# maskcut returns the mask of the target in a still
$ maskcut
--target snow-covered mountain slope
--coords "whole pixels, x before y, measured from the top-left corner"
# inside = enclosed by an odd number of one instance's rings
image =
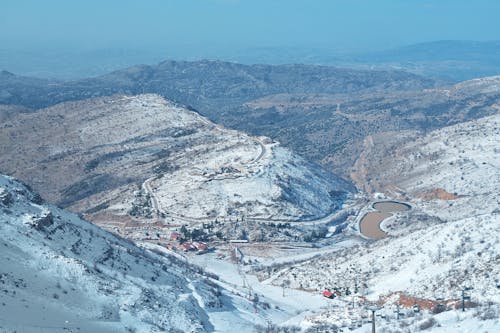
[[[445,221],[461,219],[483,215],[495,215],[498,211],[498,188],[500,188],[500,114],[444,128],[424,135],[402,133],[398,136],[384,136],[373,138],[363,157],[364,165],[358,167],[364,169],[364,177],[362,181],[371,191],[414,201],[418,207],[428,214],[436,216]]]
[[[32,114],[22,114],[0,125],[0,169],[30,184],[47,199],[81,213],[94,222],[123,225],[129,222],[141,221],[179,223],[249,218],[288,221],[319,219],[332,213],[340,207],[345,197],[353,188],[350,184],[295,155],[267,138],[250,136],[215,125],[195,112],[171,103],[156,95],[115,96],[61,104]]]
[[[365,179],[370,180],[370,186],[377,196],[404,199],[413,207],[410,211],[382,222],[382,228],[389,233],[389,237],[375,242],[367,242],[343,249],[282,270],[272,280],[277,286],[288,279],[293,287],[319,290],[338,288],[344,292],[347,287],[370,300],[378,300],[383,304],[405,303],[411,307],[414,303],[423,302],[432,305],[442,303],[452,306],[458,306],[464,288],[474,288],[467,292],[472,302],[481,306],[500,303],[500,218],[498,190],[500,186],[500,161],[499,156],[500,142],[499,115],[444,128],[410,140],[383,152],[380,138],[371,142],[371,150],[363,157],[377,165],[365,169]],[[346,297],[347,303],[352,298]]]
[[[258,218],[268,220],[282,220],[289,221],[318,219],[340,208],[344,197],[350,189],[349,185],[313,164],[306,161],[274,143],[257,139],[258,145],[248,142],[236,145],[226,152],[215,149],[191,157],[190,162],[182,168],[151,182],[153,188],[152,195],[156,195],[161,210],[198,219],[235,217]]]
[[[158,255],[142,249],[58,208],[42,203],[40,197],[32,193],[27,187],[7,176],[0,177],[0,332],[9,332],[208,332],[214,329],[206,314],[211,311],[225,311],[219,297],[219,288],[209,283],[190,266],[172,257]]]
[[[494,76],[478,78],[462,82],[453,86],[454,93],[463,93],[472,90],[474,90],[484,94],[500,91],[500,76],[496,75],[498,76]]]
[[[497,287],[499,283],[500,270],[498,264],[500,253],[500,229],[498,213],[491,215],[484,215],[440,224],[399,237],[390,237],[377,242],[350,248],[312,260],[288,269],[275,282],[278,286],[284,278],[290,280],[293,287],[321,290],[334,287],[355,289],[355,285],[370,298],[377,299],[379,296],[401,291],[418,298],[433,299],[440,297],[447,299],[458,299],[463,288],[473,287],[472,295],[475,300],[500,302],[500,297]]]

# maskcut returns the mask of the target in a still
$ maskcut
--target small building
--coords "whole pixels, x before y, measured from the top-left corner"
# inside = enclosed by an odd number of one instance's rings
[[[231,243],[247,243],[250,241],[243,239],[232,239],[228,241]]]
[[[179,249],[185,252],[192,251],[196,250],[196,247],[191,243],[187,242],[179,245]]]
[[[332,291],[326,290],[324,291],[323,291],[322,295],[327,298],[332,299],[336,296],[331,292]]]
[[[174,233],[171,233],[170,238],[170,240],[177,241],[179,240],[180,236],[180,234],[176,232],[172,232]]]
[[[208,249],[208,245],[207,247],[206,243],[200,242],[193,242],[193,244],[196,248],[198,251],[203,252],[207,251]]]

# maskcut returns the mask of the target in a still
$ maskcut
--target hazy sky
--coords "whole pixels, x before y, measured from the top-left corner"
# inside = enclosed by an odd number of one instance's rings
[[[0,48],[84,48],[88,49],[113,47],[132,48],[150,48],[172,46],[190,48],[211,48],[222,52],[234,48],[244,48],[276,46],[281,47],[313,47],[347,49],[379,49],[425,41],[449,39],[474,40],[500,40],[500,0],[300,0],[67,0],[0,0]]]

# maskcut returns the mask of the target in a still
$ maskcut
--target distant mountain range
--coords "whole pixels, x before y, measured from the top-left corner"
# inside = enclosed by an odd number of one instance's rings
[[[153,49],[110,49],[88,50],[14,50],[0,49],[0,70],[6,70],[23,75],[44,78],[73,79],[100,75],[132,65],[157,63],[164,59],[187,59],[195,61],[202,59],[216,59],[247,64],[314,64],[363,69],[398,69],[439,79],[454,82],[485,76],[500,75],[500,41],[476,41],[442,40],[409,45],[386,50],[357,52],[327,48],[299,47],[268,47],[226,50],[222,53],[203,49],[183,50],[174,47]]]
[[[327,66],[305,65],[246,65],[227,62],[202,60],[193,62],[183,61],[165,61],[153,66],[139,65],[116,71],[97,77],[71,81],[63,81],[19,76],[7,71],[0,72],[0,104],[14,104],[36,109],[66,101],[121,93],[125,94],[158,93],[172,100],[198,107],[207,105],[243,102],[267,95],[282,93],[352,93],[363,90],[401,90],[427,88],[435,86],[435,81],[416,75],[394,70],[384,71],[341,69]]]

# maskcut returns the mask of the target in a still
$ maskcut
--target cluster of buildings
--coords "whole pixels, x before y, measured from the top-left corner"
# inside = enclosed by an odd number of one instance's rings
[[[181,234],[177,232],[173,232],[170,236],[170,240],[177,243],[178,242],[177,246],[171,243],[167,244],[167,248],[171,250],[177,250],[185,252],[197,252],[197,254],[201,254],[206,252],[208,251],[208,247],[206,243],[202,242],[195,241],[191,242],[189,241],[183,242],[181,243],[182,236]]]

